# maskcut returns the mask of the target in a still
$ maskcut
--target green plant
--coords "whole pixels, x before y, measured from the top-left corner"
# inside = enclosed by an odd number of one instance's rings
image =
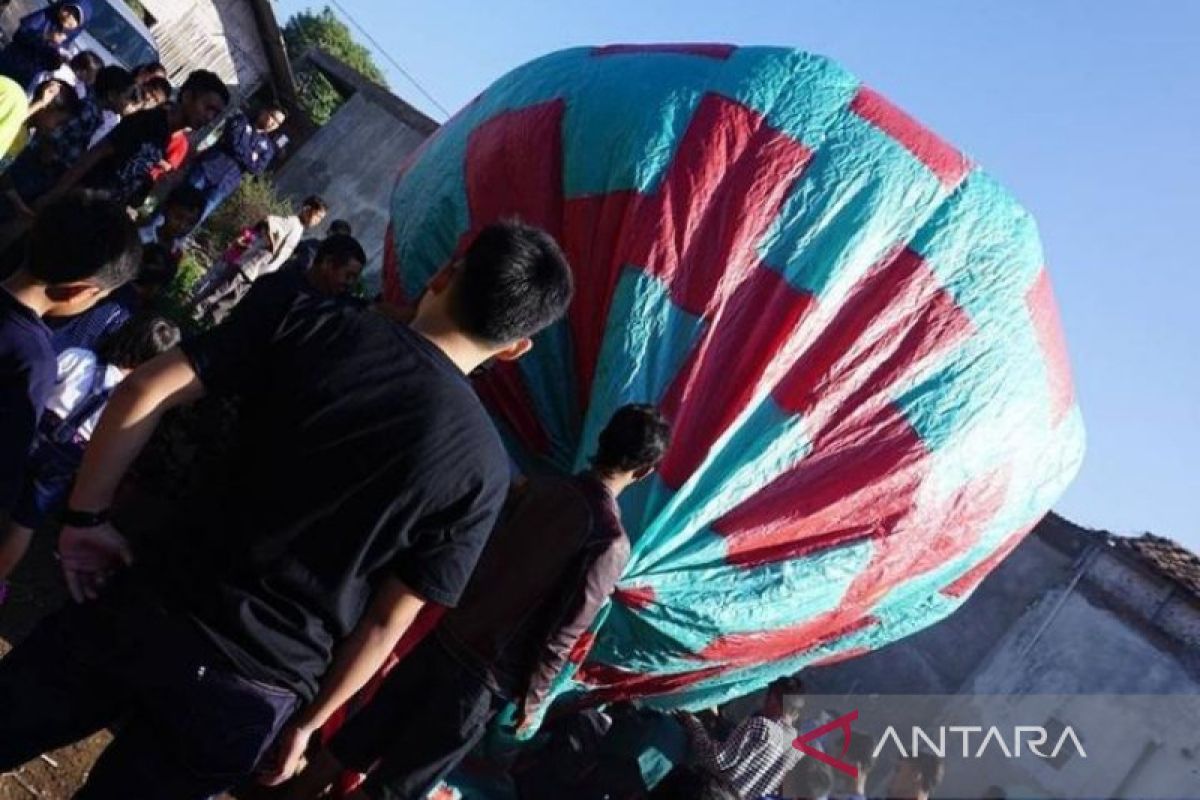
[[[312,68],[303,68],[296,75],[297,92],[300,104],[311,120],[318,125],[323,125],[329,120],[345,100],[345,99],[323,74]]]
[[[386,77],[374,60],[369,49],[355,40],[349,28],[327,6],[319,11],[302,11],[290,17],[284,27],[283,34],[287,54],[292,61],[298,63],[303,55],[311,48],[319,49],[335,57],[371,80],[383,86],[387,85]],[[317,125],[325,124],[345,99],[331,83],[316,70],[302,68],[297,76],[297,88],[300,105]]]

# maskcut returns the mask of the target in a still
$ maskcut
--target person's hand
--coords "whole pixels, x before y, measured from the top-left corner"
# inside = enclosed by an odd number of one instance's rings
[[[288,724],[280,734],[274,745],[272,759],[258,775],[258,782],[263,785],[276,786],[286,782],[302,769],[305,755],[314,730],[303,726]]]
[[[96,599],[110,576],[118,569],[129,566],[133,563],[132,551],[126,539],[110,524],[87,528],[64,527],[60,533],[58,548],[65,579],[72,598],[79,603]]]
[[[54,103],[61,93],[62,89],[62,85],[58,80],[50,81],[43,91],[43,106],[48,107]]]

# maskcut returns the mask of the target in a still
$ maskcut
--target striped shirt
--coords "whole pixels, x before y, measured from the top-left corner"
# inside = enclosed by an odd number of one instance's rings
[[[795,767],[802,755],[792,746],[798,732],[792,727],[756,714],[744,720],[723,743],[714,742],[697,719],[690,716],[683,717],[692,743],[694,760],[730,782],[743,800],[753,800],[777,790],[788,773]]]

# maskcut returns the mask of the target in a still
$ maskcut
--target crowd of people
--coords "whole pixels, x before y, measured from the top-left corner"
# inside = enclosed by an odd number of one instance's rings
[[[72,603],[51,615],[0,661],[0,772],[107,727],[115,733],[78,796],[84,798],[206,798],[255,780],[295,799],[323,797],[345,772],[367,774],[354,797],[425,798],[500,724],[522,735],[551,720],[508,775],[512,793],[520,798],[770,798],[795,769],[804,773],[805,797],[863,797],[865,785],[836,787],[828,772],[792,747],[804,700],[794,679],[773,683],[763,710],[727,731],[719,717],[671,716],[633,706],[547,712],[556,682],[574,659],[631,557],[617,498],[653,473],[670,445],[670,425],[652,405],[628,404],[615,412],[593,446],[590,467],[571,477],[517,474],[468,378],[481,369],[524,356],[538,332],[562,318],[576,288],[566,258],[550,235],[517,221],[501,221],[479,229],[461,254],[435,274],[409,309],[367,302],[354,292],[368,257],[345,221],[333,220],[326,236],[305,238],[330,212],[321,197],[307,197],[294,214],[270,215],[247,228],[189,291],[186,320],[165,314],[158,301],[174,282],[195,230],[249,175],[259,175],[275,161],[285,110],[276,104],[229,116],[215,145],[195,154],[190,137],[225,113],[230,92],[212,72],[194,71],[175,89],[158,63],[129,71],[67,48],[88,22],[89,3],[67,1],[27,17],[0,59],[0,276],[0,594],[35,536],[58,523],[57,552]],[[217,476],[198,482],[153,535],[130,542],[112,523],[117,491],[165,416],[209,397],[237,398],[239,422],[234,452]],[[898,797],[927,797],[940,772],[916,762],[902,766]],[[353,699],[356,710],[336,731],[331,722]],[[405,654],[385,676],[382,668],[403,640]],[[648,769],[647,741],[661,757]]]

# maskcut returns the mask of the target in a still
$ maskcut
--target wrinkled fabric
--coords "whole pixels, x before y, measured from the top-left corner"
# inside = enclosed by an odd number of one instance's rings
[[[389,299],[413,299],[429,276],[460,253],[480,226],[513,215],[544,228],[562,242],[579,287],[567,319],[539,335],[529,356],[491,370],[477,382],[516,459],[528,470],[569,472],[584,466],[608,417],[625,402],[655,402],[674,423],[674,440],[659,473],[621,498],[633,554],[612,603],[557,688],[593,702],[636,696],[665,707],[705,707],[762,687],[779,675],[879,648],[936,622],[954,610],[1059,498],[1079,467],[1085,438],[1057,313],[1034,221],[1006,190],[967,157],[834,62],[800,50],[716,45],[639,45],[571,49],[547,56],[506,74],[450,120],[414,154],[397,179],[382,281]]]

